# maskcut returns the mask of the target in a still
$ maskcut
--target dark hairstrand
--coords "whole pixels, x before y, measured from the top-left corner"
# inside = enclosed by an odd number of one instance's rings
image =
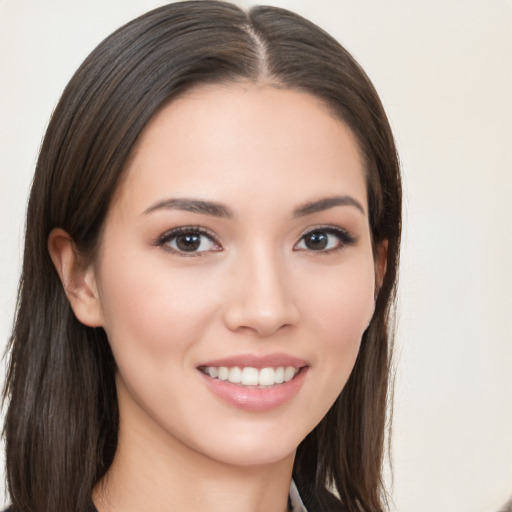
[[[84,258],[93,258],[107,211],[139,134],[154,114],[168,101],[197,84],[249,81],[302,90],[320,98],[355,134],[365,161],[371,231],[375,248],[383,239],[388,241],[387,270],[377,298],[374,317],[363,337],[357,361],[349,381],[330,411],[298,448],[293,475],[304,495],[315,495],[325,510],[333,510],[327,488],[333,488],[340,498],[336,510],[382,512],[385,500],[382,475],[392,342],[392,314],[395,297],[401,222],[401,192],[398,160],[389,124],[373,85],[352,57],[324,31],[297,15],[278,8],[256,7],[247,13],[228,3],[213,1],[191,1],[163,6],[125,25],[100,44],[83,63],[66,88],[52,116],[41,149],[29,200],[24,258],[15,322],[10,342],[10,363],[3,397],[9,401],[5,424],[7,474],[10,496],[17,510],[36,512],[87,512],[94,487],[107,471],[115,454],[119,419],[115,385],[115,363],[103,328],[86,328],[75,318],[47,251],[47,239],[52,228],[60,227],[67,231]]]

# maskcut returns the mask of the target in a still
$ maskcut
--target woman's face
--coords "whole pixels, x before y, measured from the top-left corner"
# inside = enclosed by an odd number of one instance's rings
[[[297,446],[325,415],[344,386],[353,367],[362,336],[373,314],[375,278],[363,166],[356,142],[350,130],[313,97],[303,92],[250,85],[199,87],[165,106],[144,129],[107,217],[93,274],[100,307],[99,323],[105,328],[118,366],[117,381],[122,435],[136,431],[155,452],[176,449],[231,464],[246,465],[270,463],[292,457]]]

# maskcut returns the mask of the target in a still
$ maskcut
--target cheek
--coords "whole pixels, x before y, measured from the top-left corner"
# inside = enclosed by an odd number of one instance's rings
[[[317,348],[318,363],[324,372],[321,378],[330,394],[330,400],[334,400],[341,391],[349,376],[355,363],[359,350],[361,339],[372,317],[374,310],[374,277],[373,262],[362,260],[362,264],[348,266],[330,274],[326,273],[317,276],[317,286],[307,295],[304,308],[309,311],[308,320]]]
[[[126,255],[122,264],[107,257],[103,259],[101,285],[99,289],[105,322],[104,326],[114,352],[122,347],[124,353],[129,347],[143,351],[145,355],[161,357],[177,348],[185,347],[198,337],[199,332],[208,324],[208,320],[216,311],[215,295],[206,293],[210,285],[201,272],[193,272],[188,269],[178,271],[165,264],[165,258],[146,259],[152,264],[144,264],[144,259]]]
[[[360,338],[367,327],[373,315],[375,303],[374,298],[374,269],[372,259],[357,261],[357,264],[338,268],[331,272],[317,272],[316,276],[309,273],[312,277],[308,281],[308,289],[302,291],[304,309],[310,311],[310,317],[317,320],[317,328],[329,338],[329,333],[339,339],[347,339]]]

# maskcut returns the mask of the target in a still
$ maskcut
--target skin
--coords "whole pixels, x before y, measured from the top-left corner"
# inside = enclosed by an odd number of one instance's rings
[[[317,99],[303,92],[246,84],[198,87],[162,108],[143,131],[106,218],[99,251],[94,261],[84,264],[67,233],[57,228],[50,236],[49,249],[79,321],[106,329],[118,367],[117,383],[120,413],[119,447],[110,471],[93,496],[100,512],[166,510],[252,511],[281,512],[287,509],[287,498],[296,447],[324,416],[344,386],[353,367],[363,333],[373,314],[376,276],[383,273],[385,250],[381,247],[379,262],[373,260],[363,165],[356,140],[350,130]],[[243,354],[261,354],[284,353],[307,361],[307,372],[297,393],[282,405],[263,411],[247,411],[227,403],[212,393],[198,367],[202,362]],[[162,235],[175,228],[189,226],[205,228],[209,236],[201,236],[200,252],[178,252],[175,238],[162,240]],[[175,198],[214,201],[230,211],[227,217],[161,204]],[[305,234],[315,229],[327,235],[327,250],[319,250]],[[297,214],[302,206],[335,196],[344,198],[343,204],[324,204]],[[327,225],[350,234],[351,242],[325,230]]]

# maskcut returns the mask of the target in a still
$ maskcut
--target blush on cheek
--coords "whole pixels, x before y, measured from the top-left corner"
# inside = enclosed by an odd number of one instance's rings
[[[362,283],[360,287],[341,287],[333,292],[328,294],[324,294],[321,300],[317,300],[318,316],[323,319],[320,323],[328,327],[336,329],[335,325],[344,332],[363,333],[367,327],[372,317],[374,310],[374,289],[372,283]]]
[[[105,330],[114,351],[125,354],[131,351],[143,358],[161,358],[172,357],[177,351],[182,350],[201,338],[201,324],[207,325],[214,309],[207,296],[201,301],[198,292],[204,288],[193,286],[179,278],[172,280],[161,278],[151,279],[151,273],[139,270],[138,274],[141,278],[132,274],[131,279],[121,279],[114,274],[109,275],[113,279],[105,282],[105,288],[109,293],[104,295],[103,304],[106,314]],[[160,275],[156,270],[155,275]],[[143,279],[144,274],[148,277]]]

